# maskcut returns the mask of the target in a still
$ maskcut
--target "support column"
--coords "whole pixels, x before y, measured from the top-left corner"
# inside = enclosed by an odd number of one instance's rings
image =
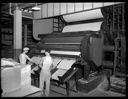
[[[14,43],[13,41],[14,47],[13,46],[14,50],[14,58],[17,62],[22,49],[22,10],[21,12],[18,8],[18,6],[14,12]]]
[[[27,44],[27,24],[25,24],[24,27],[24,46],[28,45]]]

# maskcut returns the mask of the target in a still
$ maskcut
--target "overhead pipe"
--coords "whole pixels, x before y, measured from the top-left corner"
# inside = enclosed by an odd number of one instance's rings
[[[14,15],[11,11],[11,3],[9,3],[9,13],[10,15]]]
[[[11,11],[12,6],[10,2],[9,5],[9,13],[10,15],[14,15]],[[21,17],[30,18],[28,19],[33,19],[33,18],[21,15],[23,16]],[[15,5],[15,7],[16,7],[16,6]]]

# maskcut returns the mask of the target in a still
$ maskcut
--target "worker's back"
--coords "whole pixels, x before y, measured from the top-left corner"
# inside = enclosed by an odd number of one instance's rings
[[[50,71],[52,63],[52,58],[49,56],[48,56],[44,57],[44,59],[42,69],[45,71]]]
[[[21,64],[25,65],[27,60],[26,58],[26,54],[22,53],[21,53],[19,57],[19,60]]]

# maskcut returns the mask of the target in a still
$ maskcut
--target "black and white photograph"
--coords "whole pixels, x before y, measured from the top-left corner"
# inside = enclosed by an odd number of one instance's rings
[[[126,9],[125,11],[126,2],[38,2],[13,2],[1,3],[1,97],[68,97],[126,97],[126,80],[128,76],[126,65],[126,32],[125,27]]]

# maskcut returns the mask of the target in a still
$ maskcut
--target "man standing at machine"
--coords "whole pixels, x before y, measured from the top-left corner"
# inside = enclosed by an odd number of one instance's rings
[[[23,47],[23,52],[20,54],[19,59],[19,60],[22,65],[26,65],[27,61],[28,60],[33,63],[32,59],[29,58],[27,54],[29,50],[28,46],[27,48],[26,46],[24,49]]]
[[[39,65],[41,67],[40,78],[40,87],[42,91],[42,94],[45,94],[48,98],[50,91],[49,93],[50,89],[50,85],[51,71],[53,68],[53,61],[51,56],[50,55],[50,51],[49,50],[45,50],[44,54],[45,52],[45,57],[42,57],[41,61]],[[44,88],[44,81],[46,86],[44,91]]]

